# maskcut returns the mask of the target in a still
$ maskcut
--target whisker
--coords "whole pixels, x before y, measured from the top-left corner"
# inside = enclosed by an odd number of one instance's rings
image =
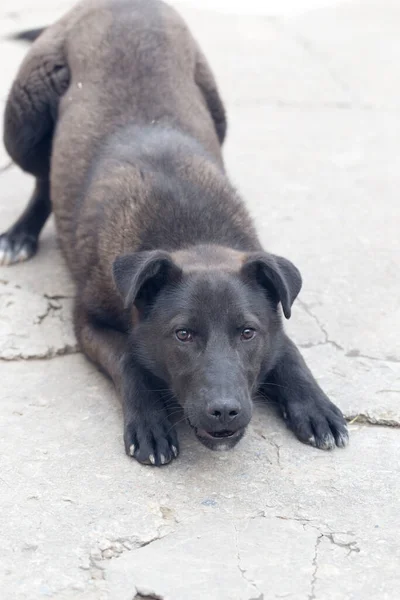
[[[182,414],[182,411],[180,410],[175,410],[177,411],[167,413],[167,414],[163,420],[162,422],[171,418],[174,416]]]
[[[148,388],[146,386],[146,390],[150,392],[171,392],[171,389],[169,388],[154,388],[156,389]]]
[[[163,407],[153,411],[152,410],[153,414],[161,414],[167,412],[168,416],[169,415],[181,412],[181,408],[180,407],[176,407],[176,409],[169,409],[165,407]]]
[[[264,387],[269,386],[277,387],[291,391],[295,391],[294,389],[288,386],[283,385],[274,383],[272,382],[264,382],[260,387],[261,391]]]
[[[173,429],[174,429],[174,427],[183,422],[187,419],[185,415],[184,417],[176,422],[177,423],[172,424],[170,428],[168,429],[167,434],[167,436],[169,432]]]
[[[179,404],[175,398],[171,397],[169,398],[161,398],[161,400],[165,406],[172,406],[175,404]]]
[[[261,406],[269,405],[273,405],[278,406],[279,402],[270,398],[269,397],[265,395],[260,396],[262,395],[257,394],[257,395],[253,397],[253,404]]]

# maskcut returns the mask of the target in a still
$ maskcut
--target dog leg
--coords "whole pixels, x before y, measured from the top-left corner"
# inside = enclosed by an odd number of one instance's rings
[[[160,394],[141,368],[137,365],[128,352],[128,335],[116,330],[102,326],[90,320],[84,310],[76,309],[75,320],[77,336],[83,350],[87,357],[96,364],[111,377],[121,398],[124,418],[124,439],[126,454],[133,457],[141,463],[159,466],[166,464],[178,456],[179,448],[176,432],[168,417],[168,413]]]
[[[9,230],[0,236],[0,265],[9,265],[27,260],[36,254],[39,235],[43,227],[51,212],[51,206],[49,184],[48,180],[37,179],[34,191],[30,200],[24,212]]]
[[[205,58],[200,49],[198,49],[195,71],[195,79],[196,83],[201,90],[205,99],[209,111],[213,119],[218,138],[221,145],[223,144],[226,134],[227,126],[226,115],[223,103],[220,97],[215,79]]]
[[[0,264],[7,265],[27,260],[37,252],[39,234],[51,212],[51,206],[49,184],[50,160],[53,134],[59,100],[69,85],[69,72],[63,54],[63,38],[60,32],[53,34],[45,32],[25,58],[10,91],[6,105],[4,123],[4,144],[11,158],[20,168],[36,177],[36,184],[34,192],[25,211],[14,225],[0,237]]]
[[[328,398],[319,386],[306,364],[299,351],[291,340],[285,337],[284,349],[279,360],[272,371],[268,375],[263,388],[269,396],[278,402],[288,426],[292,429],[300,441],[307,443],[322,449],[332,449],[336,446],[343,447],[348,444],[348,432],[346,422],[341,412]]]

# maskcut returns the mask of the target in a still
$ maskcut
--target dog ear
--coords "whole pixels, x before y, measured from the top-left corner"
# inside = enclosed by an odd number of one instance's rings
[[[291,315],[291,306],[299,293],[302,285],[302,279],[299,271],[288,259],[263,252],[258,253],[253,253],[248,256],[242,267],[242,273],[248,277],[256,281],[269,292],[277,303],[281,302],[283,313],[288,320]]]
[[[113,264],[113,276],[115,284],[120,294],[124,301],[125,308],[131,308],[134,304],[140,309],[152,302],[159,291],[166,283],[178,279],[181,273],[180,269],[173,261],[171,255],[167,252],[159,250],[145,251],[125,255],[118,257]]]

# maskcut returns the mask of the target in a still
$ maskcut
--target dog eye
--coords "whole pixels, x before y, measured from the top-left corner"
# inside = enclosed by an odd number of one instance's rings
[[[188,342],[193,341],[193,337],[192,333],[188,330],[184,329],[180,329],[175,332],[176,338],[181,342]]]
[[[255,336],[256,335],[256,331],[254,329],[250,328],[246,328],[242,330],[241,335],[241,340],[244,341],[248,341],[252,340]]]

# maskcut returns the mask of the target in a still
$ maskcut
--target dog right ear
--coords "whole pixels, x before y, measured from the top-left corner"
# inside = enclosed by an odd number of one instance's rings
[[[113,276],[115,284],[124,302],[125,308],[130,308],[134,305],[140,310],[153,302],[156,296],[163,286],[170,282],[177,281],[181,274],[181,270],[174,262],[169,252],[158,250],[153,251],[146,251],[129,254],[117,257],[113,264]]]

